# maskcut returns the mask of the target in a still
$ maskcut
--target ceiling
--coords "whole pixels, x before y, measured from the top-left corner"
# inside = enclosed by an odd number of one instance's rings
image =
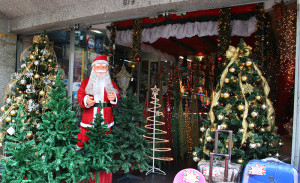
[[[0,0],[0,18],[4,17],[9,20],[9,32],[20,34],[26,34],[42,32],[44,30],[64,29],[76,25],[74,24],[87,25],[91,25],[115,21],[152,16],[156,15],[162,12],[170,11],[175,12],[181,12],[201,10],[217,8],[245,4],[268,1],[266,0],[129,0],[78,0]]]

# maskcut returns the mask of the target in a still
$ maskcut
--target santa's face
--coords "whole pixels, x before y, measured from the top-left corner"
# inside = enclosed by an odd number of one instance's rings
[[[101,63],[99,64],[95,64],[93,67],[94,72],[99,76],[101,76],[107,73],[108,69],[108,68],[107,64]]]

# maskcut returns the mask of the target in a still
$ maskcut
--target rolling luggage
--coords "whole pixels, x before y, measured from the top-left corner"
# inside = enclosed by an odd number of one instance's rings
[[[243,179],[243,183],[294,183],[298,183],[299,181],[299,175],[297,170],[291,165],[274,158],[265,158],[267,159],[259,160],[253,160],[249,161],[244,170]]]
[[[212,182],[241,182],[242,174],[242,166],[243,165],[239,164],[230,163],[231,158],[232,142],[232,136],[233,132],[230,130],[215,130],[215,148],[214,153],[210,153],[210,160],[204,161],[199,161],[198,165],[198,169],[204,176],[207,182],[211,183]],[[229,145],[228,154],[218,154],[218,136],[219,132],[222,132],[229,133]],[[219,161],[218,159],[216,162],[213,158],[217,156],[226,158],[225,159],[225,163],[224,161]]]

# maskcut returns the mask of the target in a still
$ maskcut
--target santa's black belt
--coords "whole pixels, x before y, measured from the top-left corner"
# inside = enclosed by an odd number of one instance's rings
[[[110,103],[105,103],[107,102],[101,104],[102,106],[101,107],[103,108],[110,107],[113,105]],[[100,104],[101,103],[95,103],[93,107],[100,107]]]

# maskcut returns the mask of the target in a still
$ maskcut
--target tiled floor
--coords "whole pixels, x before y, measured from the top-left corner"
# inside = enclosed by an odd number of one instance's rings
[[[148,174],[150,175],[145,176],[145,172],[142,174],[144,175],[135,173],[141,180],[127,179],[120,180],[119,177],[120,178],[124,175],[122,174],[114,174],[113,177],[113,183],[172,183],[175,176],[180,170],[187,168],[196,168],[197,163],[194,162],[190,157],[186,157],[186,159],[177,163],[176,162],[177,166],[173,165],[176,163],[170,163],[170,167],[167,163],[166,167],[162,167],[161,170],[163,170],[166,174],[167,175],[162,175],[154,173]]]

